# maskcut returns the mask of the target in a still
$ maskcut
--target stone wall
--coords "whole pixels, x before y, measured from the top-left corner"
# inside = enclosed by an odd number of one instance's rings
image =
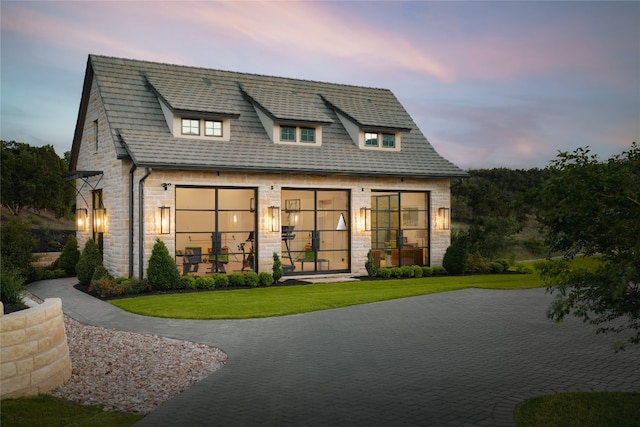
[[[45,393],[59,385],[64,384],[71,376],[72,370],[64,324],[61,298],[51,298],[40,304],[33,307],[6,315],[0,309],[0,378],[1,382],[0,391],[0,398],[14,398]]]

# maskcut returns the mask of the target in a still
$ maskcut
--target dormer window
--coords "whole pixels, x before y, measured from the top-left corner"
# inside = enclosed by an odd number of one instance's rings
[[[205,120],[205,136],[222,137],[223,135],[223,122],[215,120]]]
[[[395,135],[393,134],[389,134],[383,133],[382,136],[382,147],[387,148],[395,148]]]
[[[395,149],[396,147],[396,134],[392,133],[384,133],[364,132],[364,148],[372,148]]]
[[[283,125],[275,125],[274,127],[276,131],[274,135],[279,135],[279,140],[273,141],[279,143],[294,143],[296,144],[301,143],[315,145],[321,145],[322,137],[322,129],[320,126],[316,127]]]
[[[182,134],[185,135],[196,135],[196,136],[200,135],[200,120],[196,119],[192,119],[182,118]]]
[[[365,145],[367,146],[374,147],[378,147],[378,134],[376,133],[367,133],[369,132],[365,133]]]
[[[311,143],[315,142],[315,128],[309,128],[303,127],[301,128],[300,129],[300,141],[303,142],[311,142]]]
[[[296,129],[295,127],[285,126],[281,126],[280,129],[280,141],[295,142],[296,140]]]

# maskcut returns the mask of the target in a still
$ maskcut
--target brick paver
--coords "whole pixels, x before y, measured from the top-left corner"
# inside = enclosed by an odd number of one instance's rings
[[[225,367],[159,407],[139,422],[136,426],[286,426],[290,425],[319,426],[370,425],[513,426],[513,411],[519,402],[538,395],[567,391],[640,391],[640,345],[618,354],[611,349],[616,337],[594,334],[594,328],[573,318],[556,327],[544,315],[551,299],[544,290],[498,291],[472,289],[278,318],[234,321],[195,321],[147,318],[126,313],[74,290],[71,279],[34,283],[29,290],[39,297],[61,296],[65,312],[85,323],[135,332],[151,333],[208,344],[222,349],[230,357]]]

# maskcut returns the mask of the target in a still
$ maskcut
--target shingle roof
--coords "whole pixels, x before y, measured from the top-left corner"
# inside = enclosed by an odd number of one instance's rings
[[[139,166],[165,168],[307,173],[328,173],[375,176],[458,177],[467,174],[437,153],[390,90],[310,81],[90,55],[89,64],[99,87],[108,122],[117,145],[122,141],[134,162]],[[158,99],[159,94],[174,110],[240,115],[231,119],[230,141],[175,138],[169,130]],[[267,110],[275,119],[323,123],[322,146],[297,146],[274,144],[266,132],[250,100]],[[354,143],[336,115],[336,108],[363,126],[410,129],[402,134],[401,151],[361,150]]]

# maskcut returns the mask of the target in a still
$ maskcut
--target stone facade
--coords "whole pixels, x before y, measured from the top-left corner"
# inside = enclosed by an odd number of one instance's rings
[[[71,376],[72,371],[71,362],[64,325],[61,300],[57,298],[48,299],[43,303],[28,309],[3,316],[0,310],[0,341],[1,359],[0,370],[2,398],[14,398],[44,393],[66,382]]]

